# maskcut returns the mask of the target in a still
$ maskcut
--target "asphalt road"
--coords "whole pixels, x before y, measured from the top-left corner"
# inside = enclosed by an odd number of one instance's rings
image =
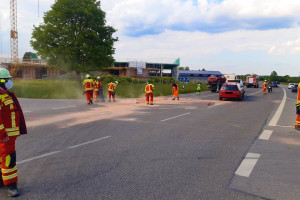
[[[255,147],[258,138],[275,114],[284,96],[283,88],[275,88],[271,94],[263,95],[260,89],[246,88],[246,96],[244,101],[219,101],[217,93],[204,92],[199,96],[192,94],[182,95],[180,100],[172,101],[170,97],[158,98],[154,99],[155,106],[147,106],[142,100],[127,99],[112,103],[105,102],[87,106],[84,100],[45,100],[21,99],[21,105],[24,111],[29,133],[28,135],[19,137],[17,141],[17,158],[21,196],[17,199],[126,199],[168,199],[173,200],[191,199],[242,200],[274,198],[267,193],[272,194],[272,187],[265,193],[260,193],[251,187],[247,188],[251,182],[255,187],[256,182],[235,174],[247,154]],[[295,113],[294,108],[290,106],[284,110],[279,121],[282,129],[290,129],[294,122],[289,112]],[[288,95],[286,99],[292,103],[297,96],[287,91]],[[6,191],[0,190],[0,199],[6,199]],[[254,169],[250,176],[255,175],[259,180],[260,174]]]

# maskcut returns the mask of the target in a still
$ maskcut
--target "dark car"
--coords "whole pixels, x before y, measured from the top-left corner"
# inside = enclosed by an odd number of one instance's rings
[[[296,84],[291,88],[291,92],[297,92],[298,88],[298,84]]]
[[[233,82],[227,82],[223,84],[219,93],[219,99],[221,100],[225,98],[234,99],[243,100],[245,91],[244,90],[239,83]]]
[[[272,87],[278,87],[279,83],[280,84],[277,80],[276,82],[272,82]]]

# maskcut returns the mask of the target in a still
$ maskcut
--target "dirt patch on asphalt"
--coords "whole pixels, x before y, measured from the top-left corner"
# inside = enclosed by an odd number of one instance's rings
[[[182,98],[179,100],[173,100],[169,97],[155,97],[154,100],[154,105],[146,105],[145,98],[125,99],[117,99],[117,102],[108,103],[108,102],[91,105],[95,107],[84,112],[73,112],[71,113],[52,116],[43,117],[36,119],[34,118],[27,122],[27,127],[33,127],[46,125],[53,124],[57,127],[62,128],[70,127],[75,125],[88,123],[100,120],[110,120],[108,119],[127,121],[136,121],[136,118],[132,118],[124,117],[133,114],[143,114],[147,113],[147,109],[157,108],[158,107],[161,109],[175,109],[169,105],[177,105],[181,108],[184,108],[192,110],[198,106],[203,107],[217,106],[218,105],[224,104],[228,103],[223,101],[209,100],[204,100],[193,98]],[[96,105],[101,105],[99,107]]]

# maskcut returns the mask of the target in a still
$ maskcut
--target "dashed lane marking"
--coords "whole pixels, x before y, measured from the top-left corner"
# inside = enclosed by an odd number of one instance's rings
[[[16,164],[20,164],[32,161],[38,159],[42,158],[55,154],[62,152],[63,151],[56,151],[48,153],[38,156],[23,160],[16,162]],[[97,139],[87,142],[76,145],[69,147],[67,147],[72,149],[75,148],[88,144],[99,141],[105,139],[112,137],[110,136],[107,136]]]
[[[288,97],[285,97],[288,99],[294,101],[298,101],[296,99],[292,99]]]
[[[67,107],[63,107],[51,108],[55,110],[58,109],[62,109],[69,108],[78,107],[76,106],[65,106]]]
[[[262,91],[258,91],[253,93],[252,93],[248,95],[245,96],[251,96],[255,94],[260,93]]]
[[[264,140],[269,140],[269,139],[271,136],[273,132],[272,130],[264,130],[261,134],[259,138],[259,139]]]
[[[38,156],[27,159],[17,162],[16,163],[16,164],[20,164],[28,162],[34,160],[45,157],[58,153],[62,152],[60,151],[56,151],[48,153]]]
[[[112,136],[107,136],[97,139],[87,142],[76,145],[69,147],[67,148],[73,149],[71,148],[76,148],[80,146],[86,145],[92,143],[102,140],[110,138]]]
[[[257,162],[260,156],[260,154],[250,153],[248,153],[244,159],[235,173],[236,175],[240,176],[249,177]]]
[[[273,117],[269,123],[268,125],[271,126],[276,126],[278,122],[284,108],[286,101],[286,93],[285,89],[282,88],[284,92],[284,95],[280,105],[277,110]]]
[[[162,120],[160,121],[162,122],[170,120],[176,118],[190,114],[190,113],[191,112],[179,115],[169,118]]]

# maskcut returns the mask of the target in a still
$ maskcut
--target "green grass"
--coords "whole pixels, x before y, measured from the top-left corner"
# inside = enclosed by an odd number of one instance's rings
[[[84,97],[82,94],[84,90],[83,86],[79,85],[79,83],[75,81],[44,80],[13,80],[14,84],[13,90],[17,97],[24,98],[49,99],[76,99]],[[144,96],[145,83],[121,83],[118,84],[116,93],[117,97],[126,98],[136,98]],[[155,89],[154,96],[167,96],[172,94],[171,84],[154,83]],[[179,85],[179,93],[182,94],[190,92],[196,92],[196,83],[191,83],[187,84],[181,83]],[[107,94],[107,83],[103,83],[103,92],[106,97]],[[206,88],[206,85],[203,85],[203,88]],[[184,84],[184,90],[183,86]]]

